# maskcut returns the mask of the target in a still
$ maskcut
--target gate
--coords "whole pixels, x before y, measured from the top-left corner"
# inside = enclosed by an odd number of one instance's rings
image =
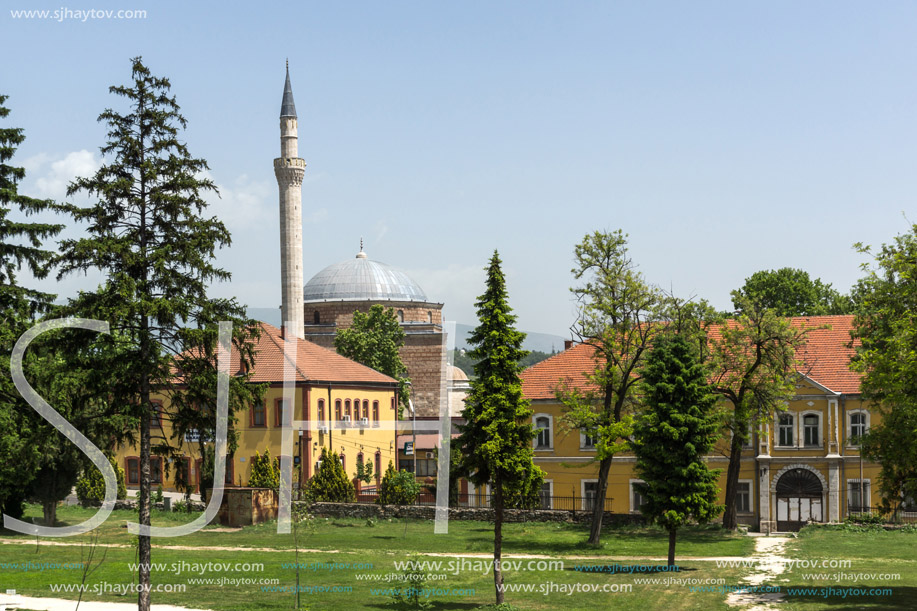
[[[785,532],[798,531],[810,521],[823,522],[823,487],[819,478],[812,471],[797,468],[789,471],[782,475],[778,481],[776,487],[777,530]]]

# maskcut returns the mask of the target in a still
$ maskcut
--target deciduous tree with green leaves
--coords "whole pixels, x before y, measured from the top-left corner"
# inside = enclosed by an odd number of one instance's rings
[[[421,487],[413,474],[405,470],[396,471],[391,460],[380,483],[377,503],[381,504],[402,505],[412,505],[421,491]]]
[[[863,374],[861,390],[864,400],[882,416],[872,423],[862,442],[863,456],[880,464],[879,489],[882,505],[889,510],[896,509],[905,497],[917,498],[917,387],[913,384],[917,377],[917,361],[914,356],[917,345],[917,261],[917,225],[912,225],[908,232],[896,236],[892,243],[884,245],[875,253],[867,245],[855,244],[861,253],[873,257],[873,262],[862,265],[865,275],[855,287],[859,308],[854,320],[853,339],[859,342],[851,367]]]
[[[334,342],[337,352],[344,356],[398,380],[399,408],[399,418],[403,408],[407,406],[409,396],[407,370],[401,358],[399,351],[404,344],[405,334],[392,308],[387,308],[375,303],[367,314],[355,310],[351,327],[337,331]]]
[[[599,463],[596,501],[588,541],[592,546],[600,543],[609,475],[613,457],[628,447],[628,438],[632,431],[635,394],[640,382],[640,365],[653,340],[666,330],[663,323],[670,314],[671,299],[659,289],[647,283],[628,254],[626,234],[618,230],[613,232],[597,231],[587,235],[575,248],[575,266],[572,270],[575,279],[584,283],[571,289],[579,304],[579,314],[571,329],[574,337],[594,350],[594,369],[585,374],[584,385],[575,380],[559,382],[556,395],[564,407],[563,424],[570,431],[581,431],[595,440],[596,451],[595,460]]]
[[[734,307],[740,311],[742,302],[737,300],[741,295],[764,307],[774,310],[778,316],[808,316],[842,314],[852,313],[853,303],[850,297],[841,293],[828,284],[823,283],[820,279],[811,279],[806,271],[789,267],[776,270],[758,271],[747,278],[742,288],[732,292]]]
[[[705,459],[718,437],[719,423],[713,409],[717,397],[707,385],[705,368],[696,360],[692,347],[685,338],[676,335],[657,338],[642,367],[643,409],[635,421],[632,445],[636,456],[635,470],[645,482],[634,486],[646,501],[640,510],[647,517],[667,530],[669,534],[668,564],[674,567],[677,530],[691,520],[704,524],[717,516],[724,506],[717,504],[719,471],[708,469]]]
[[[61,242],[59,277],[93,268],[101,270],[105,279],[96,291],[82,293],[67,307],[73,314],[109,322],[112,334],[99,334],[92,340],[107,380],[105,391],[113,404],[123,406],[139,423],[140,488],[139,493],[139,524],[150,525],[151,453],[174,457],[188,430],[188,411],[192,411],[202,434],[215,427],[217,322],[233,321],[233,348],[250,371],[256,322],[246,319],[244,308],[231,299],[217,299],[207,296],[210,283],[229,280],[231,275],[213,264],[216,249],[231,244],[229,233],[217,218],[205,216],[205,193],[216,190],[212,182],[201,175],[209,168],[204,160],[192,157],[178,134],[186,126],[167,79],[153,76],[139,58],[134,58],[131,85],[110,87],[110,92],[129,101],[126,113],[107,108],[98,118],[108,127],[108,142],[100,149],[106,162],[93,176],[77,178],[69,187],[68,196],[83,193],[96,201],[85,207],[70,203],[60,207],[76,222],[86,224],[86,236]],[[150,611],[150,536],[140,535],[139,540],[139,610]],[[236,409],[260,399],[259,390],[248,385],[244,376],[230,376],[229,411],[230,424]],[[173,422],[172,438],[165,438],[152,397],[154,391],[168,398],[162,418]]]
[[[495,250],[488,267],[485,292],[476,302],[479,324],[470,336],[470,344],[474,347],[470,355],[475,362],[475,373],[462,415],[466,423],[460,426],[461,434],[453,443],[461,450],[462,471],[474,485],[491,485],[494,514],[494,579],[497,604],[504,602],[503,575],[500,565],[502,556],[502,529],[507,499],[525,496],[530,490],[540,488],[545,473],[533,463],[533,441],[535,434],[530,421],[532,414],[528,401],[523,397],[519,361],[526,353],[521,347],[525,335],[515,329],[515,316],[511,312],[499,255]]]
[[[705,365],[710,373],[710,386],[730,403],[724,407],[723,419],[725,430],[732,435],[728,447],[728,459],[723,527],[731,529],[737,528],[736,499],[743,446],[751,442],[753,434],[794,396],[796,379],[804,366],[795,353],[805,344],[808,334],[814,327],[796,326],[772,310],[739,294],[736,298],[740,307],[737,315],[709,328]]]

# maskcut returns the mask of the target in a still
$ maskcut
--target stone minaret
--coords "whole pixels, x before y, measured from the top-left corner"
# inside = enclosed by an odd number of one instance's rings
[[[286,78],[280,115],[281,147],[281,156],[273,161],[279,188],[282,301],[282,326],[289,320],[292,326],[284,331],[300,338],[304,337],[303,281],[302,202],[302,185],[306,164],[304,160],[298,157],[298,136],[297,119],[287,62]]]

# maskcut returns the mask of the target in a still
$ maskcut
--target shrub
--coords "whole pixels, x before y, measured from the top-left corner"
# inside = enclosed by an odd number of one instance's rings
[[[101,472],[93,464],[88,469],[84,469],[82,476],[78,479],[75,487],[77,496],[81,504],[85,505],[94,501],[102,501],[105,497],[105,482]],[[114,456],[108,455],[107,456],[116,474],[117,484],[117,499],[126,499],[127,495],[125,481],[125,470],[115,463]]]
[[[426,582],[426,577],[423,569],[419,567],[423,564],[421,556],[411,556],[411,561],[403,571],[399,587],[393,588],[392,603],[396,609],[432,609],[432,602],[422,595]]]
[[[262,488],[279,489],[279,479],[280,473],[279,460],[275,458],[272,462],[268,448],[263,456],[256,453],[251,465],[251,474],[249,480],[249,487]]]
[[[321,458],[321,465],[317,473],[311,478],[308,488],[308,495],[311,501],[320,502],[355,502],[356,496],[354,485],[347,477],[336,451],[329,454],[323,447]]]
[[[381,504],[404,505],[409,505],[414,503],[421,489],[421,485],[417,483],[416,479],[413,474],[405,470],[395,471],[391,460],[387,470],[380,483],[377,503]]]
[[[881,525],[885,523],[885,520],[883,516],[879,514],[867,513],[855,513],[850,515],[845,519],[845,523],[850,524],[870,525],[874,524]]]

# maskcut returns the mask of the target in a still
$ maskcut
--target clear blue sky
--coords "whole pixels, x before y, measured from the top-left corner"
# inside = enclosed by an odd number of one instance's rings
[[[129,58],[140,54],[154,74],[168,76],[190,126],[185,137],[193,154],[207,159],[224,198],[213,205],[232,230],[233,246],[218,256],[234,280],[213,290],[256,307],[275,307],[280,303],[277,193],[271,160],[279,154],[278,119],[286,57],[289,61],[300,126],[300,154],[308,162],[304,199],[306,280],[323,267],[356,254],[362,234],[370,257],[407,270],[457,321],[474,323],[473,301],[483,288],[483,267],[495,247],[504,259],[511,301],[522,329],[565,335],[574,313],[569,294],[573,246],[590,230],[621,228],[630,235],[631,253],[649,281],[729,307],[729,292],[756,270],[797,266],[845,291],[859,277],[862,258],[850,248],[855,240],[878,245],[904,230],[917,192],[917,4],[910,2],[361,2],[215,3],[210,7],[144,0],[74,4],[11,0],[0,15],[0,34],[6,50],[0,70],[0,91],[9,95],[10,125],[26,128],[27,140],[14,159],[30,171],[22,191],[59,198],[69,178],[94,169],[106,133],[94,119],[107,106],[124,107],[106,88],[129,82]],[[145,9],[146,19],[14,20],[9,9],[61,9]],[[91,278],[71,278],[52,288],[64,296],[95,281]]]

